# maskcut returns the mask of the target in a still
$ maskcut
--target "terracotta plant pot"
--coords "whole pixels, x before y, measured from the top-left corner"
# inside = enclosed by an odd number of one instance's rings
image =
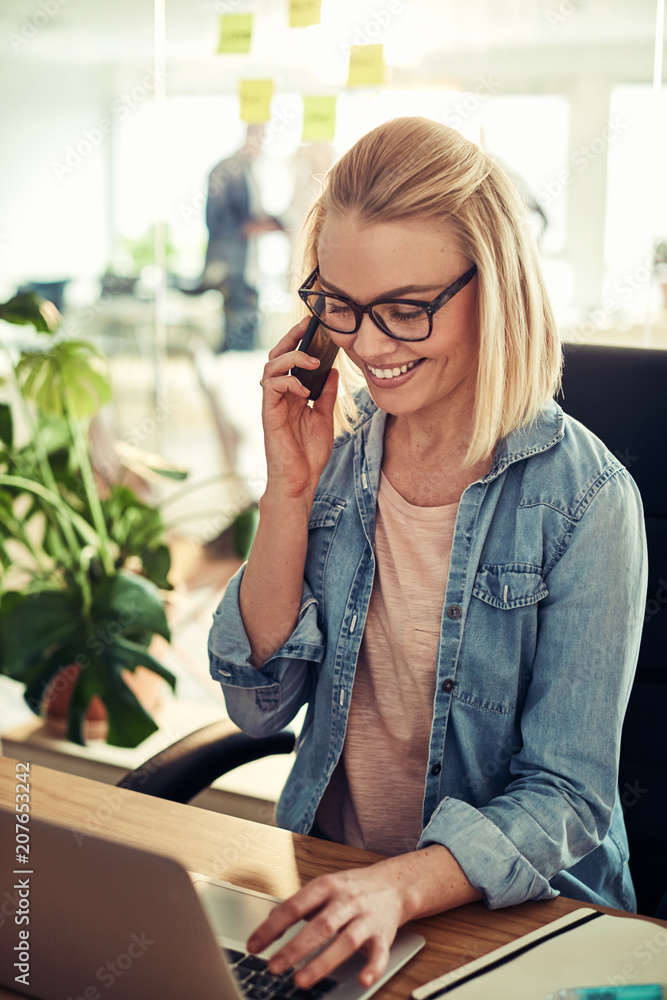
[[[70,665],[59,672],[47,688],[42,703],[42,714],[46,729],[52,734],[60,738],[66,738],[68,713],[73,689],[81,669],[79,665]],[[149,714],[153,715],[163,704],[169,687],[161,677],[147,668],[140,666],[133,672],[123,670],[123,679]],[[108,732],[107,710],[99,696],[95,695],[90,702],[84,718],[83,735],[85,740],[105,740]]]

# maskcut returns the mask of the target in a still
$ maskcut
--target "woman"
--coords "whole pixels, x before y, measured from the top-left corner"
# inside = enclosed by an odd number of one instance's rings
[[[280,826],[381,851],[389,857],[364,869],[316,879],[276,910],[248,942],[259,951],[300,917],[309,923],[271,959],[274,972],[296,965],[320,944],[332,942],[297,973],[297,983],[306,988],[361,946],[367,955],[362,985],[378,981],[396,930],[402,922],[483,898],[491,908],[563,894],[631,910],[634,906],[626,837],[616,789],[620,731],[638,649],[647,581],[641,500],[628,472],[589,431],[565,416],[553,400],[561,359],[556,329],[520,201],[493,159],[449,128],[419,118],[391,120],[361,139],[332,169],[306,223],[303,299],[320,314],[342,354],[362,373],[366,387],[347,399],[346,427],[334,440],[335,370],[313,408],[290,368],[318,365],[296,349],[308,320],[301,321],[271,352],[263,374],[263,422],[269,475],[257,535],[247,565],[230,584],[216,615],[210,642],[212,675],[222,683],[231,717],[253,736],[281,728],[308,703],[297,759],[277,809]]]

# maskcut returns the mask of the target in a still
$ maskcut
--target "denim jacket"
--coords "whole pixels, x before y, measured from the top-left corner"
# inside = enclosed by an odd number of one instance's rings
[[[628,844],[616,785],[621,727],[638,655],[646,588],[646,547],[641,499],[632,477],[596,437],[550,401],[532,424],[508,434],[498,445],[490,472],[463,491],[457,516],[437,657],[437,680],[423,801],[423,832],[418,847],[445,844],[491,908],[563,895],[632,910],[636,903],[628,866]],[[239,610],[238,593],[243,567],[230,583],[215,614],[209,642],[211,674],[222,684],[230,717],[252,736],[267,734],[287,725],[304,703],[308,706],[294,765],[276,810],[279,825],[306,834],[342,749],[356,663],[374,577],[374,526],[386,415],[368,399],[353,432],[337,438],[312,506],[302,600],[295,630],[260,670],[249,664],[250,649]]]

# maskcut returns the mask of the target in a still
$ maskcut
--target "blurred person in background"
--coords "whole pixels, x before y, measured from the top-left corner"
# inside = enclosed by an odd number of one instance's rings
[[[237,350],[248,351],[256,347],[258,320],[258,277],[255,238],[262,234],[283,228],[280,221],[263,211],[258,185],[251,166],[261,151],[264,125],[248,125],[245,144],[230,157],[219,162],[209,174],[206,210],[206,220],[209,236],[203,273],[195,292],[219,288],[223,296],[224,332],[219,351]]]

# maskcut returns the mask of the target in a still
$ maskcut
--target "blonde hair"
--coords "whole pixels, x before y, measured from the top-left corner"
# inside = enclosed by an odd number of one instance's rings
[[[472,435],[466,458],[468,465],[489,458],[498,440],[533,419],[560,383],[561,351],[556,325],[541,273],[536,246],[526,223],[526,209],[509,178],[488,153],[453,129],[428,119],[412,117],[389,120],[362,137],[325,175],[321,193],[306,218],[301,236],[299,282],[317,266],[319,241],[324,223],[329,214],[354,213],[362,225],[417,217],[447,221],[460,251],[478,266],[479,355]],[[341,365],[345,388],[337,414],[338,430],[350,429],[356,416],[347,364]]]

